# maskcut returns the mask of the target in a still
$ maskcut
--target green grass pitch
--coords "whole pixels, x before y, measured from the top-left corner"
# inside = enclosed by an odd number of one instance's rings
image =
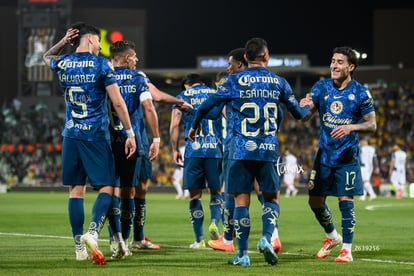
[[[0,194],[0,275],[170,275],[266,275],[270,273],[274,275],[405,275],[414,273],[413,249],[414,245],[414,199],[404,198],[400,200],[390,197],[379,197],[373,201],[355,201],[355,207],[357,222],[353,246],[354,263],[336,263],[332,260],[338,255],[339,248],[333,249],[329,257],[321,260],[315,259],[314,255],[322,245],[324,234],[307,205],[307,196],[302,195],[292,198],[281,197],[281,214],[279,222],[279,231],[282,243],[282,251],[279,255],[279,263],[275,266],[269,266],[255,248],[261,234],[261,211],[256,196],[252,194],[250,213],[252,225],[249,244],[251,267],[241,267],[228,265],[227,260],[235,254],[204,249],[196,250],[187,248],[194,241],[187,200],[175,200],[175,193],[147,193],[147,218],[144,232],[153,242],[161,245],[161,251],[141,250],[124,260],[112,261],[110,257],[107,227],[103,229],[100,235],[100,249],[108,259],[107,266],[97,266],[90,261],[78,263],[75,259],[74,248],[67,213],[67,194],[58,192],[10,192],[6,194]],[[333,213],[333,219],[340,233],[340,217],[336,198],[330,197],[327,202]],[[96,192],[88,192],[85,202],[85,223],[89,222],[92,203],[96,196]],[[208,196],[205,192],[202,199],[205,214],[204,231],[207,242],[209,218]]]

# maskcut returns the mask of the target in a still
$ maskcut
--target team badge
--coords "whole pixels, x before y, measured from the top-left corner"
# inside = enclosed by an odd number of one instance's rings
[[[343,108],[342,102],[338,101],[333,101],[330,106],[330,109],[332,113],[336,114],[340,114],[342,112]]]

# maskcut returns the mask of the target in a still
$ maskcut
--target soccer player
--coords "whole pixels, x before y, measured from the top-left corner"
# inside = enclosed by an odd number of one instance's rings
[[[135,211],[135,207],[134,200],[135,190],[138,185],[138,178],[141,156],[148,154],[144,149],[142,145],[139,126],[142,115],[140,108],[142,106],[153,137],[159,137],[158,118],[148,86],[146,77],[140,70],[136,70],[136,64],[138,60],[135,48],[135,44],[131,41],[126,40],[113,43],[110,47],[110,57],[115,69],[115,76],[120,87],[121,94],[127,106],[134,131],[137,135],[138,155],[126,160],[123,148],[126,136],[125,130],[112,106],[110,114],[110,129],[112,144],[112,148],[114,153],[117,182],[118,187],[115,188],[114,205],[109,213],[108,218],[120,223],[114,229],[110,229],[110,237],[113,253],[113,257],[120,258],[130,255],[129,248],[123,249],[124,239],[128,245],[128,240]],[[153,151],[150,151],[150,159],[155,158],[158,154],[159,148],[156,142]]]
[[[283,176],[283,184],[286,188],[285,195],[286,197],[290,197],[290,195],[295,196],[297,196],[296,195],[298,191],[295,186],[294,184],[296,175],[297,175],[297,158],[291,153],[289,149],[285,149],[285,154],[283,158],[283,164],[281,165]]]
[[[152,177],[152,162],[155,161],[159,151],[159,145],[161,142],[160,137],[153,136],[151,145],[150,144],[146,128],[145,117],[144,113],[140,116],[139,125],[142,145],[145,154],[140,156],[140,165],[138,178],[139,184],[135,189],[134,201],[135,207],[135,212],[133,222],[133,239],[130,244],[130,248],[133,250],[144,249],[159,250],[160,246],[151,242],[151,240],[146,237],[144,233],[144,227],[146,219],[146,196]],[[146,77],[150,93],[154,101],[161,103],[170,104],[174,105],[178,109],[184,111],[192,107],[192,105],[182,100],[168,94],[158,89],[142,71],[140,72]],[[139,108],[142,114],[142,108]]]
[[[309,191],[309,205],[319,223],[326,234],[323,246],[316,255],[316,258],[326,258],[334,247],[343,243],[342,248],[335,262],[349,262],[353,261],[351,250],[356,222],[354,206],[354,196],[363,194],[361,171],[359,161],[359,151],[358,132],[374,132],[376,128],[374,102],[368,90],[351,77],[357,66],[358,59],[353,49],[349,47],[338,47],[333,50],[330,66],[331,78],[321,80],[315,83],[309,95],[301,100],[301,104],[311,104],[311,111],[305,119],[309,119],[315,111],[319,110],[320,128],[319,147],[310,176],[308,187]],[[326,196],[338,196],[339,207],[342,217],[342,237],[337,231],[333,223],[332,214],[326,203]]]
[[[189,190],[190,194],[190,199],[189,206],[191,222],[195,236],[195,242],[189,246],[194,249],[205,248],[205,243],[203,229],[204,213],[201,200],[203,188],[208,187],[210,195],[210,208],[211,218],[209,228],[210,235],[212,239],[218,239],[219,237],[217,225],[221,216],[221,207],[223,203],[220,192],[221,187],[220,176],[222,156],[222,121],[221,118],[217,120],[205,120],[201,123],[202,128],[196,139],[193,143],[186,138],[184,170],[183,188]],[[191,103],[195,111],[209,96],[217,92],[203,83],[200,75],[190,73],[185,76],[183,80],[183,88],[185,88],[177,97]],[[179,150],[180,130],[180,124],[183,123],[186,137],[191,127],[193,116],[190,112],[184,113],[177,109],[173,109],[171,114],[170,131],[170,137],[173,154],[173,161],[178,165],[183,162],[183,158]]]
[[[364,188],[364,194],[360,198],[363,202],[366,198],[367,193],[371,199],[369,200],[374,200],[377,196],[373,188],[371,181],[372,174],[374,170],[377,175],[379,172],[379,165],[377,156],[376,151],[374,147],[368,144],[368,138],[360,138],[360,156],[361,174],[363,182]]]
[[[289,112],[297,119],[303,118],[310,111],[308,107],[301,108],[296,100],[289,83],[283,78],[273,73],[266,68],[269,60],[269,52],[266,41],[261,38],[253,38],[245,43],[245,58],[248,63],[248,69],[230,75],[222,81],[215,93],[199,107],[188,135],[189,139],[193,141],[201,120],[209,111],[214,106],[226,105],[227,119],[227,135],[226,147],[229,152],[227,157],[226,188],[227,193],[235,196],[234,225],[239,251],[228,263],[233,265],[250,266],[250,259],[248,255],[248,241],[250,230],[250,217],[249,210],[251,193],[254,189],[254,181],[256,178],[264,200],[262,216],[262,236],[257,245],[258,250],[264,254],[265,261],[272,265],[277,265],[278,257],[271,244],[271,237],[279,216],[278,192],[280,188],[280,179],[275,166],[279,157],[278,150],[277,127],[278,105],[282,103],[286,105]]]
[[[234,252],[234,243],[233,245],[234,231],[233,217],[234,211],[234,198],[232,195],[228,195],[225,191],[225,181],[222,190],[222,197],[224,201],[223,220],[223,234],[221,238],[216,240],[209,240],[208,244],[212,249],[228,252]],[[219,73],[216,82],[216,87],[217,87],[221,79],[229,74],[240,72],[248,68],[248,64],[244,56],[245,52],[244,48],[238,48],[231,50],[228,54],[228,61],[227,74]],[[276,226],[271,239],[272,246],[277,254],[281,249],[281,243],[280,241],[277,227]],[[263,205],[263,196],[259,189],[259,184],[255,179],[254,184],[254,189],[258,197],[259,202]],[[224,145],[223,160],[223,175],[226,170],[227,157],[228,151]],[[226,142],[231,139],[227,139],[227,134],[225,120],[224,121],[223,130],[224,128],[223,136]],[[278,107],[278,125],[280,125],[282,114],[280,107]],[[224,116],[226,117],[226,109],[224,106],[223,111]]]
[[[62,183],[66,186],[70,186],[68,208],[70,222],[75,243],[76,259],[80,261],[89,259],[85,246],[91,251],[92,259],[95,264],[102,265],[106,264],[106,260],[98,247],[98,235],[103,226],[111,204],[115,180],[114,160],[110,144],[110,140],[107,98],[109,97],[126,131],[127,138],[124,147],[126,158],[130,158],[135,154],[136,148],[135,136],[125,103],[121,96],[110,62],[105,58],[98,56],[100,49],[99,29],[87,23],[80,22],[72,25],[61,40],[44,53],[43,60],[57,75],[64,94],[66,105],[66,116],[62,134],[63,138],[62,151]],[[83,235],[84,213],[84,201],[86,186],[86,178],[93,188],[99,192],[92,209],[92,218],[87,232]],[[75,49],[75,53],[60,55],[64,48],[69,42]]]
[[[184,163],[180,163],[174,171],[173,176],[173,185],[177,192],[176,199],[185,199],[189,198],[189,193],[188,189],[183,190],[182,186],[183,178],[183,169]],[[181,146],[180,145],[179,150],[180,152],[182,157],[184,157],[185,151],[185,144]],[[179,140],[182,141],[184,140]]]
[[[389,165],[389,174],[390,180],[394,187],[396,192],[396,199],[401,199],[404,194],[406,182],[406,164],[407,156],[406,152],[401,149],[400,145],[395,144],[392,149],[393,151],[391,155],[391,161]]]

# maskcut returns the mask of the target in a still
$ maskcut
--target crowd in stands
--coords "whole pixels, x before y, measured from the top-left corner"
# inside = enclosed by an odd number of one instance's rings
[[[61,128],[64,115],[49,111],[47,105],[37,104],[27,111],[20,110],[19,101],[14,101],[11,105],[2,107],[0,114],[0,183],[4,183],[10,186],[19,185],[28,186],[51,185],[60,185],[60,168]],[[378,156],[380,162],[381,180],[376,180],[385,183],[389,182],[388,170],[392,146],[396,143],[400,144],[407,153],[408,158],[407,175],[407,183],[414,183],[414,127],[413,123],[414,113],[414,83],[387,84],[383,83],[369,88],[375,101],[377,118],[377,132],[369,137],[370,144],[376,147]],[[285,116],[279,131],[280,150],[281,154],[287,146],[296,157],[305,171],[301,174],[299,182],[305,184],[311,169],[318,142],[318,133],[319,125],[318,116],[313,116],[313,119],[305,123],[293,119],[289,113],[285,111]],[[175,166],[173,162],[169,137],[169,126],[171,114],[171,106],[160,104],[157,107],[159,117],[161,141],[159,158],[153,164],[153,185],[172,185],[172,176]]]

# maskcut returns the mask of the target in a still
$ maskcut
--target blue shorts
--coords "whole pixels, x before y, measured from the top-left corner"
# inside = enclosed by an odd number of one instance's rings
[[[62,182],[64,186],[81,185],[86,185],[86,178],[93,187],[106,186],[115,186],[115,168],[113,155],[109,141],[88,141],[75,139],[64,137],[62,147]]]
[[[329,167],[319,163],[319,153],[315,160],[314,166],[311,172],[308,187],[310,196],[356,196],[363,195],[363,185],[360,167],[358,162],[347,163],[340,167]]]
[[[228,172],[226,176],[226,192],[230,194],[245,193],[251,193],[254,189],[254,179],[256,178],[260,187],[260,191],[268,193],[277,193],[280,189],[280,177],[277,171],[275,164],[271,162],[247,160],[227,160],[226,168]]]
[[[115,163],[115,167],[116,187],[136,187],[138,184],[138,175],[141,164],[141,158],[136,154],[127,160],[125,150],[125,142],[114,142],[110,145],[112,145],[112,150],[114,155]]]
[[[145,182],[152,179],[152,164],[148,157],[148,151],[145,155],[139,156],[139,160],[140,159],[138,162],[139,164],[138,179],[139,183],[144,182]]]
[[[183,189],[194,190],[203,189],[208,187],[213,190],[221,190],[220,173],[222,164],[221,163],[221,159],[213,158],[186,158],[184,164]]]

